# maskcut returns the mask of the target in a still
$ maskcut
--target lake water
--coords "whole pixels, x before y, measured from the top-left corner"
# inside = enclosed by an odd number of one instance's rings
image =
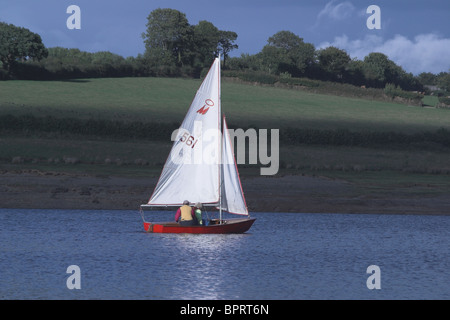
[[[338,299],[450,299],[450,216],[332,214],[254,213],[256,221],[248,233],[235,235],[150,234],[143,232],[142,219],[137,211],[35,210],[0,209],[0,299],[212,299],[247,300]],[[68,290],[67,279],[72,275],[66,271],[71,264],[80,267],[80,289]],[[367,280],[373,275],[366,270],[371,264],[379,267],[378,278],[370,282],[380,284],[380,289],[368,289]],[[173,214],[153,213],[157,220],[172,219]]]

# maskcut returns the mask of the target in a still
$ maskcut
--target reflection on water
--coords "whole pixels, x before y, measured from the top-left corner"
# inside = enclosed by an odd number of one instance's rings
[[[236,257],[241,251],[241,246],[245,246],[245,238],[250,235],[244,234],[231,235],[211,234],[207,235],[197,234],[176,234],[174,235],[163,235],[165,239],[170,239],[176,253],[177,260],[173,262],[173,265],[167,265],[178,272],[174,277],[172,288],[174,295],[188,299],[206,299],[210,300],[221,299],[228,299],[233,298],[223,294],[223,288],[229,286],[228,280],[232,276],[230,273],[239,268],[239,260],[244,258],[240,256]]]
[[[248,233],[235,235],[152,234],[144,232],[138,211],[20,210],[0,209],[0,299],[290,299],[450,299],[449,276],[450,218],[443,216],[423,216],[255,213],[256,221]],[[68,290],[66,286],[66,268],[73,263],[81,268],[81,290]],[[369,290],[366,285],[368,265],[379,265],[381,272],[381,290]],[[167,213],[154,213],[156,220],[167,220]]]

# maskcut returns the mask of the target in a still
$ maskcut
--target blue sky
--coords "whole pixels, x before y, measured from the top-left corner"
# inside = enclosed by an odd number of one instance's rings
[[[148,13],[157,8],[173,8],[185,13],[190,24],[194,25],[203,20],[209,21],[222,30],[235,31],[238,35],[237,43],[240,48],[231,53],[232,57],[244,53],[252,54],[260,52],[269,37],[281,30],[288,30],[302,37],[305,42],[312,43],[317,49],[332,45],[347,51],[352,58],[363,59],[369,52],[383,52],[408,72],[414,73],[450,71],[450,1],[444,0],[288,0],[114,0],[0,0],[0,20],[27,28],[41,35],[44,43],[47,47],[61,46],[93,52],[98,51],[109,51],[125,56],[134,56],[145,51],[141,34],[145,31]],[[65,12],[69,5],[78,5],[81,10],[81,30],[69,30],[66,26],[66,21],[70,15]],[[365,11],[371,5],[380,6],[381,16],[381,29],[367,29],[366,22],[371,15]]]

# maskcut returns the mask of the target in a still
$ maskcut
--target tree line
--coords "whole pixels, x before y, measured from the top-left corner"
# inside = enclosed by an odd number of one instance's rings
[[[201,21],[195,25],[190,25],[185,14],[175,9],[156,9],[148,15],[146,29],[142,36],[145,46],[145,52],[134,57],[125,57],[109,52],[99,52],[93,53],[59,47],[45,48],[39,35],[27,29],[0,22],[0,79],[42,79],[46,80],[76,78],[105,77],[128,77],[143,76],[200,77],[205,74],[213,59],[220,53],[223,58],[223,69],[235,72],[257,73],[265,77],[276,76],[283,79],[290,78],[306,78],[317,80],[330,81],[374,88],[383,88],[422,92],[426,90],[425,85],[438,87],[443,91],[442,95],[450,95],[450,73],[444,72],[437,75],[430,73],[423,73],[417,76],[407,72],[382,53],[374,52],[369,54],[361,60],[351,58],[345,50],[332,47],[317,49],[313,44],[305,42],[301,37],[289,31],[280,31],[268,38],[267,43],[258,54],[243,54],[239,57],[229,58],[229,53],[239,47],[236,43],[238,36],[234,31],[220,30],[211,22]]]

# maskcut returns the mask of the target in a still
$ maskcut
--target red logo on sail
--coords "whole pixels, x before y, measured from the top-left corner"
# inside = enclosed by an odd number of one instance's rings
[[[214,106],[214,102],[210,99],[206,99],[205,102],[205,103],[199,110],[195,111],[200,114],[205,115],[208,111],[210,107]]]

